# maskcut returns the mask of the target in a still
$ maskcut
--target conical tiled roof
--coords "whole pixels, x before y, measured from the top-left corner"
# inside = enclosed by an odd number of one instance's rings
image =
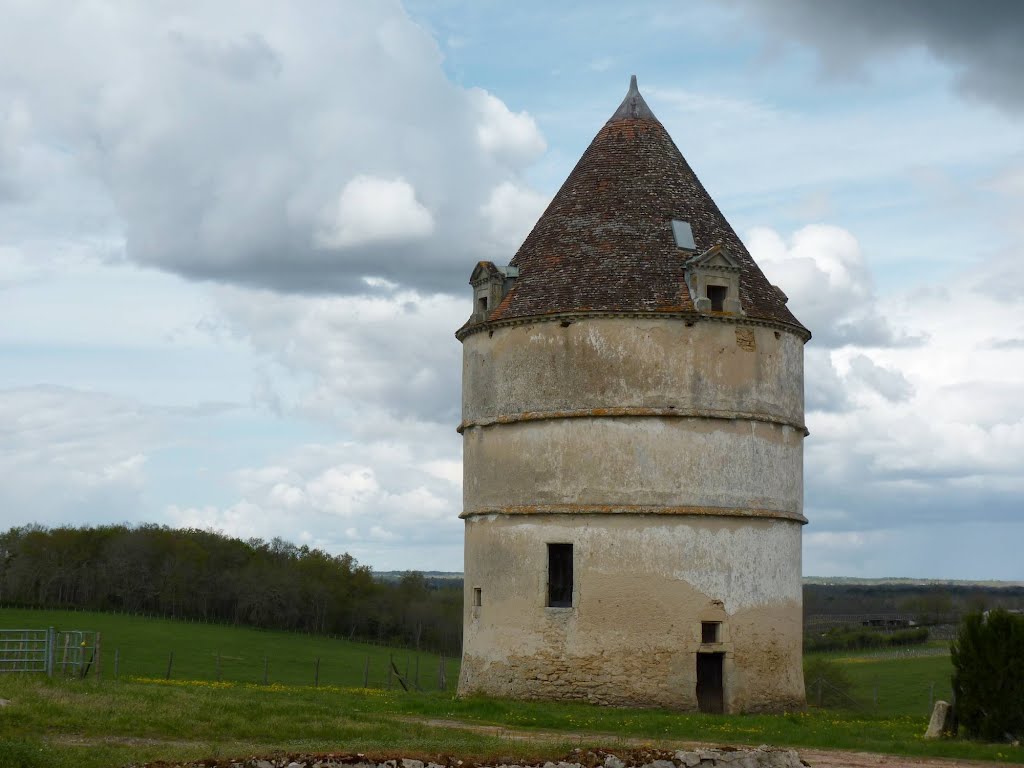
[[[510,263],[519,268],[519,277],[511,291],[487,318],[489,322],[534,316],[580,312],[634,312],[673,313],[695,311],[684,277],[684,261],[693,254],[676,247],[671,224],[673,219],[689,222],[698,254],[719,243],[727,247],[741,265],[740,298],[747,317],[790,324],[805,331],[766,278],[637,89],[635,76],[624,101],[600,130]]]

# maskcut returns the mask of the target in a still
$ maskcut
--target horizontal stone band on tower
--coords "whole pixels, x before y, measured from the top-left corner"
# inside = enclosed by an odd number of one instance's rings
[[[734,421],[749,420],[790,427],[799,431],[806,437],[810,433],[805,425],[767,414],[733,411],[679,408],[670,406],[663,408],[626,407],[609,407],[555,411],[533,411],[472,420],[462,422],[457,429],[460,434],[470,428],[535,421],[578,418],[653,417],[716,419]]]
[[[682,320],[688,323],[695,322],[726,322],[732,325],[739,325],[765,327],[793,333],[805,342],[811,339],[811,333],[801,325],[776,320],[753,317],[721,317],[690,311],[670,311],[654,312],[632,311],[593,311],[578,310],[570,312],[552,312],[547,314],[501,320],[490,318],[475,324],[466,324],[456,332],[456,338],[461,341],[473,334],[498,328],[546,322],[572,322],[588,318],[619,318],[640,319],[649,318]]]
[[[734,517],[790,520],[804,525],[809,521],[800,513],[781,510],[717,507],[683,506],[621,505],[557,504],[538,504],[536,505],[518,505],[469,509],[460,514],[461,518],[489,515],[629,515],[662,515],[675,516]]]

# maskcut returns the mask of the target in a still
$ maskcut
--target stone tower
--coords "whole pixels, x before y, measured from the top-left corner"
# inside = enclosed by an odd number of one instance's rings
[[[597,135],[507,267],[481,261],[472,272],[473,314],[456,335],[463,342],[463,403],[466,629],[459,692],[726,712],[783,710],[803,705],[801,589],[803,394],[803,345],[811,335],[787,309],[785,293],[769,283],[637,89],[635,76],[625,99]]]

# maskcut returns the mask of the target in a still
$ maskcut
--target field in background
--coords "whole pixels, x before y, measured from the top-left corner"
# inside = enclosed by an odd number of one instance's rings
[[[805,661],[822,658],[838,664],[852,684],[848,709],[878,716],[930,716],[934,701],[940,699],[951,702],[952,690],[951,681],[952,671],[948,642],[937,642],[902,650],[879,649],[850,652],[805,653]],[[814,679],[806,679],[809,706],[816,705],[817,691]]]
[[[369,687],[387,688],[389,663],[392,658],[401,674],[415,680],[418,663],[420,686],[425,690],[438,690],[440,659],[438,655],[311,635],[107,613],[46,610],[0,609],[0,628],[41,629],[52,626],[62,630],[90,630],[102,633],[101,671],[104,678],[113,679],[117,652],[119,677],[164,678],[173,651],[172,679],[263,683],[265,659],[268,682],[289,685],[314,685],[316,658],[320,659],[319,684],[361,688],[369,661]],[[459,659],[444,659],[448,686],[454,688],[458,678]],[[400,687],[397,678],[391,675],[391,686]],[[218,679],[218,654],[220,659],[220,674]]]

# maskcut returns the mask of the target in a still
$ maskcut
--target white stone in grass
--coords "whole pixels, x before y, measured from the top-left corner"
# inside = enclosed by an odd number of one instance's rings
[[[950,711],[950,707],[949,703],[938,699],[935,703],[928,727],[924,736],[925,739],[936,739],[941,738],[943,733],[947,728],[947,721]]]

